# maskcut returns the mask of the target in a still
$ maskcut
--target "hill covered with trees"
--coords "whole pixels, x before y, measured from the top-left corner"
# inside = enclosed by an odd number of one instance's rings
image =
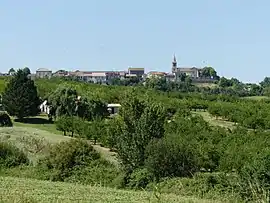
[[[194,196],[222,201],[227,200],[242,202],[252,202],[256,201],[265,202],[269,201],[270,177],[270,131],[270,114],[268,110],[270,106],[270,99],[254,100],[248,99],[242,96],[261,95],[266,94],[269,87],[269,82],[267,78],[259,85],[252,85],[244,84],[235,79],[220,78],[218,87],[214,88],[197,87],[187,81],[179,83],[169,83],[161,79],[155,79],[131,86],[119,85],[98,85],[63,79],[55,78],[35,80],[30,88],[35,89],[40,100],[47,100],[52,108],[46,122],[50,122],[59,133],[65,135],[65,141],[57,143],[48,143],[37,137],[19,137],[16,142],[7,137],[1,139],[0,152],[5,155],[0,157],[0,175],[26,177],[46,180],[88,184],[102,183],[102,186],[124,188],[136,190],[146,189],[152,191],[157,187],[160,193],[173,193],[186,196]],[[18,96],[12,85],[19,81],[18,72],[13,78],[4,82],[3,99],[11,99],[10,95]],[[208,112],[213,119],[230,121],[234,124],[232,128],[212,125],[201,116],[199,112]],[[97,143],[116,154],[118,164],[114,164],[100,154],[95,147]],[[107,103],[120,103],[121,107],[118,115],[112,118],[108,118]],[[32,115],[25,111],[25,115],[13,113],[13,108],[6,108],[7,112],[12,116],[18,117],[23,122],[24,117],[28,118],[36,114],[35,109]],[[17,102],[15,111],[20,111],[19,105],[24,104],[24,108],[33,109],[33,105],[25,106],[24,102]],[[26,79],[20,81],[25,85],[31,82]],[[25,91],[26,95],[35,91]],[[35,162],[30,158],[35,156]]]

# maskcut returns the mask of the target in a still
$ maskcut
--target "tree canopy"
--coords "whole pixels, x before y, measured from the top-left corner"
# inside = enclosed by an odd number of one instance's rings
[[[214,68],[210,67],[205,67],[202,69],[201,76],[205,77],[209,77],[216,78],[217,77],[217,73]]]
[[[27,74],[22,70],[18,70],[15,75],[8,83],[4,91],[2,101],[4,109],[12,116],[15,116],[20,119],[25,118],[23,117],[33,116],[37,115],[39,111],[38,108],[40,101],[37,93],[37,89],[33,81],[27,77]]]
[[[8,74],[11,75],[12,75],[16,72],[14,68],[10,68],[12,69],[9,69]]]
[[[26,66],[23,70],[27,76],[28,75],[32,73],[31,72],[29,68],[27,67]]]

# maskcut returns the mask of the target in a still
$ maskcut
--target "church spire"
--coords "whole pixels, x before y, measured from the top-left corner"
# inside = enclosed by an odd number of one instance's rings
[[[173,62],[177,63],[175,54],[174,53]]]
[[[172,65],[172,73],[176,72],[177,68],[177,62],[175,54],[174,55]]]

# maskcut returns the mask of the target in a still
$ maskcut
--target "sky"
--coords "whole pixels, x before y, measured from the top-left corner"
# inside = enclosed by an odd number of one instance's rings
[[[6,72],[11,68],[19,69],[28,66],[32,72],[39,68],[47,68],[55,71],[60,69],[89,71],[94,70],[125,70],[129,67],[143,67],[148,71],[152,70],[170,72],[173,55],[177,57],[179,67],[198,67],[211,66],[217,70],[218,74],[229,78],[234,77],[244,82],[258,82],[263,80],[265,76],[270,76],[269,52],[270,46],[270,0],[165,0],[58,0],[48,0],[44,1],[30,0],[0,0],[0,72]]]

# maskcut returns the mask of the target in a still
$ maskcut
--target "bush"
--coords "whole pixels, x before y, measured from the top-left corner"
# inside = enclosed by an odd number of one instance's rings
[[[143,169],[137,169],[131,174],[129,179],[128,186],[132,188],[139,189],[145,188],[149,183],[153,181],[154,177],[153,176],[146,168],[141,168]]]
[[[0,112],[0,127],[12,127],[13,125],[11,120],[9,116],[6,112]]]
[[[0,168],[8,168],[18,166],[22,164],[26,164],[30,162],[29,161],[26,155],[19,149],[15,146],[9,143],[5,142],[0,142]]]
[[[200,198],[206,198],[222,200],[226,202],[231,202],[230,199],[233,202],[242,202],[239,192],[240,190],[238,177],[234,175],[228,175],[221,173],[220,174],[216,173],[197,173],[191,178],[166,178],[158,183],[150,183],[146,188],[153,191],[153,188],[158,188],[161,193],[171,193],[182,196],[196,196]]]
[[[40,138],[35,136],[29,135],[31,136],[22,136],[15,139],[20,142],[23,146],[22,149],[23,147],[24,152],[26,152],[34,154],[41,153],[49,149],[50,148],[50,144],[44,137]]]
[[[267,150],[263,150],[256,156],[254,156],[250,162],[246,162],[239,171],[239,173],[241,180],[242,189],[242,193],[244,197],[251,198],[254,200],[254,194],[256,194],[256,196],[263,196],[265,191],[270,191],[270,153],[269,149],[265,149]],[[270,197],[270,193],[269,196],[267,197]]]
[[[91,162],[100,158],[99,153],[94,150],[92,146],[85,141],[75,139],[71,139],[71,140],[66,142],[62,142],[53,146],[49,152],[49,155],[39,161],[39,165],[44,166],[48,169],[52,171],[51,179],[55,181],[63,181],[67,177],[71,175],[73,170],[74,170],[78,167],[83,167],[88,166]]]
[[[107,161],[102,159],[98,159],[98,160],[93,161],[90,163],[85,167],[76,167],[72,172],[71,176],[68,177],[63,181],[68,182],[74,182],[82,184],[98,184],[101,186],[107,187],[109,186],[113,187],[117,186],[115,180],[119,176],[120,172],[118,168]]]
[[[156,140],[150,143],[147,148],[146,151],[147,158],[145,162],[145,165],[149,172],[154,174],[155,178],[158,180],[163,177],[181,177],[192,176],[194,172],[198,171],[199,169],[196,151],[187,143],[179,138],[166,138],[164,139]]]

